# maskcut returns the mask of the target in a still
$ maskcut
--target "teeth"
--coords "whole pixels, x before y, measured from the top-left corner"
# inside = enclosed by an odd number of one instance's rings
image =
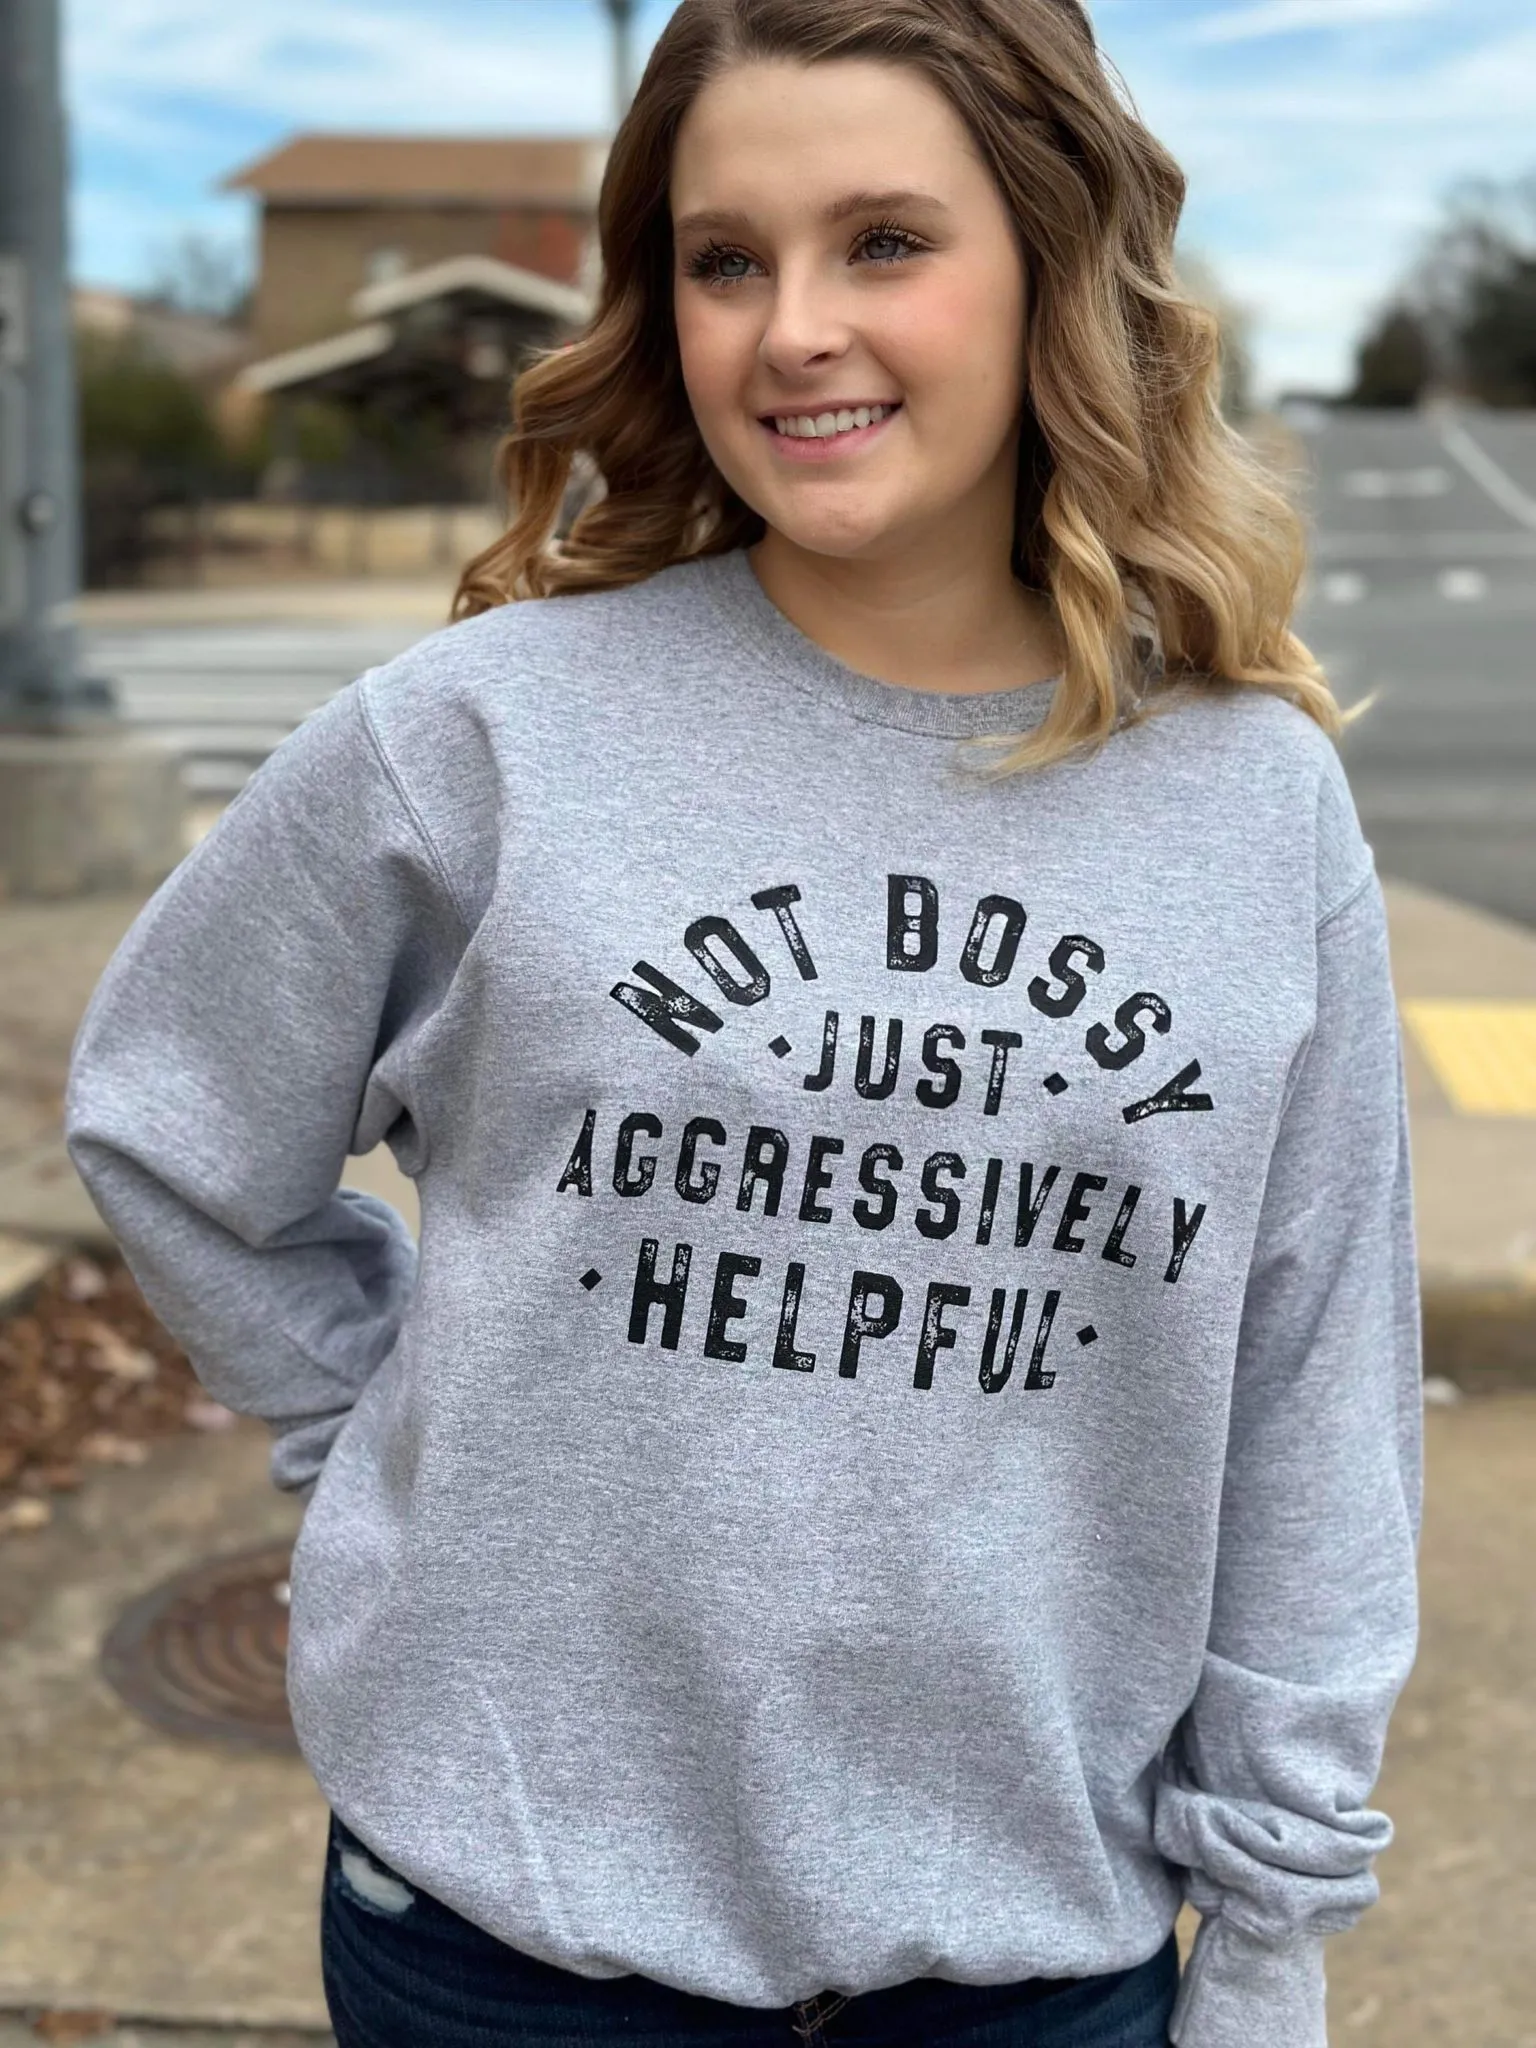
[[[805,415],[775,416],[774,424],[779,434],[792,438],[829,438],[837,434],[865,428],[884,421],[895,408],[890,406],[878,405],[823,413],[817,416]]]

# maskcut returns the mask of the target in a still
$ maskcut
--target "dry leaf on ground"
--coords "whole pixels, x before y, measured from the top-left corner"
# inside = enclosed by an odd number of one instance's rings
[[[208,1398],[181,1349],[153,1315],[122,1258],[73,1254],[62,1260],[8,1316],[0,1316],[0,1535],[16,1534],[46,1526],[52,1515],[46,1496],[88,1483],[90,1467],[142,1464],[154,1442],[192,1429],[203,1431],[231,1426],[234,1414]]]

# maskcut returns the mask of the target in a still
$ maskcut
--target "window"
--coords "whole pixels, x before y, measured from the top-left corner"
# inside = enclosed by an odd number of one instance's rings
[[[366,281],[370,286],[389,282],[405,273],[411,267],[405,251],[395,246],[382,246],[369,251],[365,260]]]

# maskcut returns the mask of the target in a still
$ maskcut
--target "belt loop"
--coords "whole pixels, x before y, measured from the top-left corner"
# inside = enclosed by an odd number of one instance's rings
[[[821,2015],[818,2009],[818,1998],[814,1996],[810,2000],[796,2002],[792,2009],[792,2028],[798,2039],[807,2044],[807,2048],[815,2048],[823,2039],[821,2032]]]

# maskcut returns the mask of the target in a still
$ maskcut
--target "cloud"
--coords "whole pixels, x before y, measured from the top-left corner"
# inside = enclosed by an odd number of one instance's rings
[[[1223,10],[1194,23],[1188,32],[1187,40],[1201,45],[1234,44],[1310,31],[1336,31],[1359,25],[1421,18],[1441,11],[1445,0],[1263,0],[1263,4]]]
[[[1387,34],[1190,46],[1191,8],[1181,0],[1099,1],[1108,52],[1131,83],[1142,116],[1184,166],[1190,187],[1183,242],[1209,259],[1231,293],[1251,306],[1258,386],[1267,394],[1294,385],[1336,388],[1350,378],[1357,339],[1412,265],[1452,183],[1471,174],[1505,181],[1536,165],[1530,109],[1536,102],[1536,33],[1528,0],[1462,0]],[[1346,0],[1328,0],[1327,23],[1342,27],[1355,11]],[[1205,21],[1231,19],[1235,10],[1206,8]]]
[[[255,116],[293,128],[499,132],[597,126],[603,121],[608,77],[601,13],[595,6],[563,14],[526,0],[459,7],[456,32],[426,0],[381,4],[375,0],[255,0],[218,10],[202,0],[74,0],[66,17],[66,70],[74,118],[84,133],[133,137],[179,103]]]

